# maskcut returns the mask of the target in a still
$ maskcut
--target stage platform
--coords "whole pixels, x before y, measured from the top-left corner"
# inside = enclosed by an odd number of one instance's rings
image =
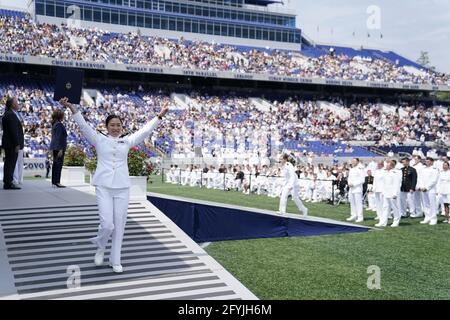
[[[92,188],[88,185],[62,189],[51,188],[50,182],[43,180],[26,180],[22,190],[0,190],[0,299],[204,299],[256,299],[258,298],[229,273],[165,215],[148,201],[135,201],[130,203],[122,254],[124,273],[115,275],[108,266],[96,267],[93,262],[95,247],[87,240],[96,233],[98,225],[98,217],[95,199]]]

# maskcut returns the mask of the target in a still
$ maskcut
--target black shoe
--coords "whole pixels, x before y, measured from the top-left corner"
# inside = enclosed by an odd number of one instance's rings
[[[4,185],[4,189],[7,190],[20,190],[21,188],[17,186],[16,186],[13,184],[12,184],[8,186],[6,185]]]
[[[66,188],[66,186],[64,186],[59,183],[54,183],[53,186],[59,188]]]

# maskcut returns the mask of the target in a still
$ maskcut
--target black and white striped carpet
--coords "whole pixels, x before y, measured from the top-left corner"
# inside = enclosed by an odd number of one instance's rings
[[[96,248],[87,240],[95,235],[98,227],[98,216],[96,204],[71,205],[67,206],[0,210],[0,223],[9,263],[17,293],[3,298],[12,299],[257,299],[254,295],[250,292],[158,210],[146,201],[130,203],[122,253],[122,264],[125,272],[116,275],[106,263],[109,252],[108,245],[104,266],[98,268],[92,263]]]

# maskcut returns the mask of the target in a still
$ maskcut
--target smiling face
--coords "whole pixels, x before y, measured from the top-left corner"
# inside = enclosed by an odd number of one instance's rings
[[[122,134],[123,128],[122,129],[122,124],[119,118],[113,118],[108,122],[107,127],[108,134],[113,137],[118,137]]]

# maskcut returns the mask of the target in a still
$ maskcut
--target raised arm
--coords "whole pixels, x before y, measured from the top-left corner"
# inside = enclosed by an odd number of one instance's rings
[[[130,146],[130,147],[135,146],[139,144],[145,140],[157,126],[169,109],[168,106],[169,102],[166,102],[158,116],[146,123],[143,128],[132,134],[128,137],[128,142]]]
[[[59,101],[63,106],[68,108],[71,110],[73,119],[78,125],[82,133],[88,141],[90,143],[95,146],[96,144],[98,135],[93,128],[88,125],[85,120],[80,111],[75,108],[72,104],[67,101],[67,98],[64,98]]]

